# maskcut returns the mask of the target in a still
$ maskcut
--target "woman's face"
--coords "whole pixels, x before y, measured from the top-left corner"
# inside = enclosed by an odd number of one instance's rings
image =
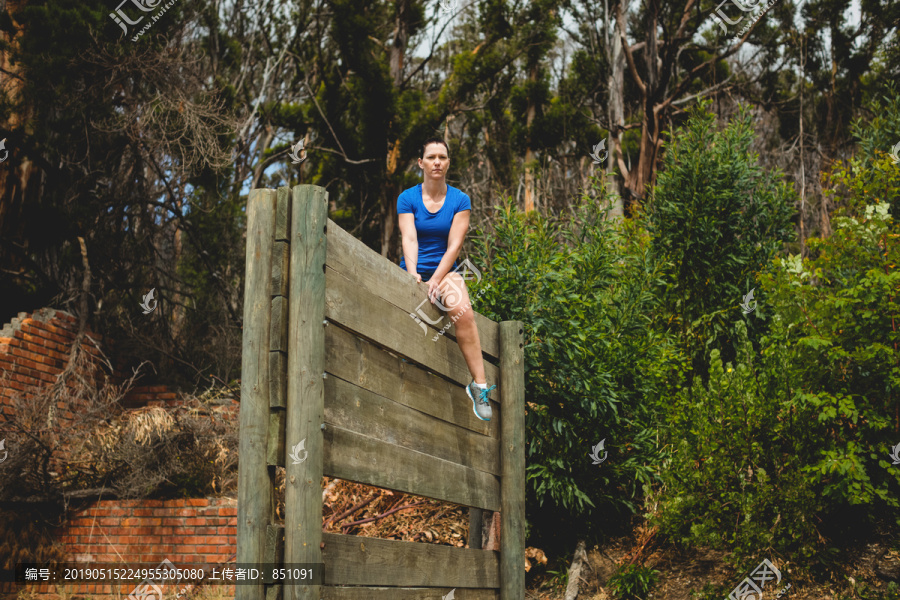
[[[430,179],[437,181],[443,181],[449,166],[449,159],[445,146],[440,143],[431,143],[426,146],[424,156],[418,160],[418,167],[423,170],[426,181]]]

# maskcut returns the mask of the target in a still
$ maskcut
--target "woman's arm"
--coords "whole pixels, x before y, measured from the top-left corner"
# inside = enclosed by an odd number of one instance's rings
[[[448,237],[448,247],[440,263],[429,282],[429,297],[436,293],[439,285],[442,280],[451,270],[453,265],[456,260],[461,249],[469,226],[470,216],[471,210],[463,210],[455,214]]]
[[[406,270],[410,273],[417,276],[417,281],[421,281],[421,276],[418,276],[417,269],[418,248],[417,235],[415,227],[415,218],[413,213],[400,213],[398,217],[402,241],[402,250],[404,255]]]

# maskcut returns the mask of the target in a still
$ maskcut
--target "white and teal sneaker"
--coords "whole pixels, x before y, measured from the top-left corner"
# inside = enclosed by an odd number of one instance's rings
[[[489,401],[489,393],[497,387],[494,385],[488,388],[486,384],[478,384],[473,380],[465,389],[469,397],[473,402],[473,410],[476,416],[481,420],[486,421],[490,421],[492,416],[492,411]]]

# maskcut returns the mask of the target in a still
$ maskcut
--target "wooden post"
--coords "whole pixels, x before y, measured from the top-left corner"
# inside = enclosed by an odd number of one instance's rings
[[[274,507],[273,486],[266,463],[267,437],[269,422],[269,346],[271,298],[270,287],[275,219],[275,191],[258,189],[251,192],[247,205],[247,230],[242,352],[240,420],[237,538],[237,563],[263,563],[267,528],[273,517]],[[249,585],[236,585],[235,600],[264,600],[264,591],[262,581]]]
[[[500,537],[500,600],[522,600],[525,588],[524,556],[525,532],[525,491],[524,352],[523,323],[516,321],[505,321],[500,323],[500,360],[501,396],[500,409],[501,425],[501,517],[502,529]]]
[[[468,508],[469,516],[468,548],[483,549],[482,535],[483,525],[482,523],[483,513],[482,509],[474,508]]]
[[[321,481],[323,474],[324,438],[321,426],[324,422],[324,394],[325,336],[324,331],[327,194],[323,187],[299,185],[293,188],[291,241],[290,246],[288,363],[286,452],[285,527],[284,564],[322,563],[322,498]],[[320,585],[288,585],[284,585],[284,600],[319,600]]]

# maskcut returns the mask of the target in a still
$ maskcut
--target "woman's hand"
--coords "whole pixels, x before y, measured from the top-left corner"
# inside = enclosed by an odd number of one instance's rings
[[[422,276],[418,273],[413,273],[416,279],[417,283],[421,283],[422,281]]]
[[[433,276],[428,282],[428,298],[433,305],[440,296],[440,282]],[[421,280],[421,276],[419,279]]]

